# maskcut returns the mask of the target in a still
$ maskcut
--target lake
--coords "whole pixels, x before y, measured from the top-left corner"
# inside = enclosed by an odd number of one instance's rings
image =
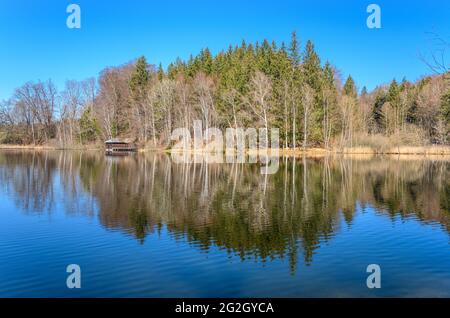
[[[281,158],[278,172],[273,175],[261,175],[259,164],[237,164],[175,163],[165,154],[139,154],[121,157],[108,157],[100,152],[73,152],[51,151],[39,152],[2,150],[0,154],[0,297],[382,297],[450,297],[450,160],[443,157],[367,157]],[[78,264],[81,269],[81,289],[69,289],[66,285],[68,264]],[[381,269],[381,289],[369,289],[366,284],[368,264],[378,264]]]

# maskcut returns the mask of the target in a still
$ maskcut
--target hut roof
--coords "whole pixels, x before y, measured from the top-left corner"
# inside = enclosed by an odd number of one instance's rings
[[[114,138],[115,139],[110,139],[105,141],[106,144],[127,144],[130,142],[122,140],[121,140]]]

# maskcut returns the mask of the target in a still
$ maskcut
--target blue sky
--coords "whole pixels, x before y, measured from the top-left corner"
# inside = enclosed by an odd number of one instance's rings
[[[103,68],[122,64],[144,54],[150,63],[166,65],[178,56],[184,59],[207,46],[215,53],[231,44],[239,44],[243,38],[248,42],[265,39],[288,42],[292,31],[296,30],[303,45],[307,39],[312,39],[322,59],[327,59],[341,71],[343,76],[352,75],[360,88],[365,85],[370,89],[395,77],[400,80],[405,76],[412,81],[431,72],[419,59],[420,52],[427,53],[432,49],[433,45],[427,32],[437,32],[446,38],[450,38],[450,0],[389,0],[345,0],[339,1],[267,0],[183,0],[146,1],[64,0],[0,0],[0,99],[6,99],[13,93],[15,88],[28,81],[52,79],[61,90],[66,79],[82,79],[97,75]],[[366,8],[372,2],[381,6],[382,29],[368,29],[366,25]],[[66,8],[71,2],[81,6],[81,29],[68,29],[66,25]]]

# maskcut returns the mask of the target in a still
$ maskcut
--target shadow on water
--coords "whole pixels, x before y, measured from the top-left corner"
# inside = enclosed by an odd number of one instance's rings
[[[363,209],[370,205],[379,213],[392,218],[399,217],[404,218],[413,217],[423,223],[437,224],[448,232],[450,228],[450,163],[444,159],[422,160],[404,159],[341,157],[313,159],[303,158],[281,158],[279,172],[267,177],[261,174],[258,164],[208,164],[202,163],[176,164],[165,154],[142,154],[124,157],[106,157],[102,153],[88,152],[0,152],[0,183],[2,188],[13,197],[17,206],[26,213],[55,213],[54,191],[57,186],[64,195],[64,213],[97,216],[104,228],[124,230],[143,244],[148,235],[166,227],[174,239],[184,238],[206,252],[213,245],[245,259],[254,259],[264,262],[269,259],[288,258],[292,273],[296,269],[299,252],[303,256],[305,264],[312,264],[315,250],[332,237],[344,224],[351,226],[358,206]]]

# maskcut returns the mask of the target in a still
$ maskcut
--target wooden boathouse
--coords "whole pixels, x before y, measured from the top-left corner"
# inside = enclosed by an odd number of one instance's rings
[[[132,143],[127,141],[115,139],[111,139],[106,141],[105,142],[106,154],[124,154],[137,151],[136,150],[136,146]]]

